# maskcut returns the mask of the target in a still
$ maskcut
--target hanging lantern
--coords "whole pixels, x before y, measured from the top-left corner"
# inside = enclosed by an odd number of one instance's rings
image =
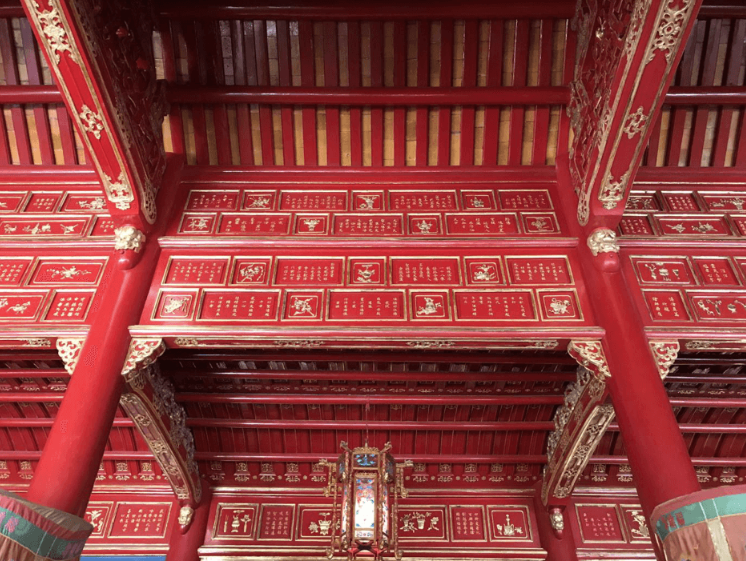
[[[401,558],[397,542],[397,518],[398,498],[408,496],[403,484],[403,469],[412,465],[410,461],[398,464],[389,452],[392,444],[388,443],[381,449],[367,446],[350,449],[345,441],[340,443],[343,452],[334,464],[322,459],[321,464],[329,467],[328,485],[325,494],[334,498],[331,547],[326,551],[329,559],[337,553],[346,553],[349,560],[356,559],[358,554],[373,556],[377,561],[386,551],[393,551],[396,559]]]

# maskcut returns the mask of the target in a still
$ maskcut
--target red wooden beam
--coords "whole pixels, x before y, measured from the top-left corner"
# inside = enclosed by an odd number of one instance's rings
[[[451,404],[456,405],[557,405],[564,402],[564,396],[549,396],[545,395],[529,396],[503,395],[494,396],[472,395],[459,397],[435,395],[348,395],[264,394],[247,395],[243,394],[214,394],[180,393],[175,395],[179,403],[237,403],[302,404],[405,404],[409,405],[418,404],[438,406]],[[728,404],[721,407],[730,407]]]
[[[5,86],[0,86],[0,104],[30,104],[53,103],[63,103],[63,96],[55,86],[21,85],[7,85]]]
[[[696,407],[729,408],[741,408],[746,407],[746,398],[670,398],[671,406]]]
[[[696,86],[694,87],[671,87],[665,97],[665,103],[669,105],[741,105],[746,104],[746,87],[740,86],[714,86],[706,87]]]
[[[0,370],[0,379],[32,378],[69,378],[69,375],[65,369],[24,369],[4,370]]]
[[[449,105],[482,106],[513,105],[566,105],[570,98],[570,89],[564,86],[504,87],[495,88],[477,87],[370,87],[353,88],[345,87],[284,87],[213,86],[172,86],[167,90],[167,100],[171,103],[194,103],[203,104],[234,103],[288,105],[396,106],[444,106]]]
[[[693,465],[713,467],[717,466],[734,467],[742,467],[746,466],[746,458],[738,457],[725,457],[721,458],[705,457],[692,457],[691,460]],[[611,464],[616,465],[629,463],[627,458],[623,456],[593,456],[588,463],[595,464]]]
[[[199,378],[214,377],[224,379],[280,380],[295,379],[321,381],[327,380],[364,381],[405,381],[409,382],[428,381],[491,381],[495,382],[512,381],[573,381],[577,379],[575,372],[417,372],[400,372],[378,371],[371,372],[349,371],[296,371],[292,370],[272,371],[222,371],[206,372],[201,370],[193,371],[173,371],[169,370],[169,374],[179,379],[195,377]],[[18,374],[10,377],[17,377],[22,375]],[[0,378],[4,377],[0,370]]]
[[[157,5],[161,16],[177,19],[279,19],[302,20],[374,20],[463,19],[472,17],[484,19],[553,18],[564,19],[571,18],[575,11],[575,2],[571,0],[537,0],[530,2],[497,2],[493,3],[470,0],[455,3],[445,0],[402,2],[388,0],[372,3],[352,3],[344,1],[273,2],[269,5],[259,5],[248,0],[234,0],[227,6],[218,6],[197,1],[165,0]]]
[[[154,455],[149,451],[105,451],[102,460],[125,460],[129,461],[140,460],[152,460]],[[0,459],[5,460],[40,460],[42,452],[37,450],[33,451],[14,450],[10,451],[4,451],[0,450]]]
[[[44,428],[53,426],[54,418],[4,418],[0,420],[0,428]],[[130,419],[122,417],[114,419],[113,424],[114,427],[134,427],[133,423]]]
[[[379,430],[386,431],[390,430],[455,431],[550,431],[554,429],[554,423],[550,421],[542,422],[476,422],[414,421],[371,421],[327,420],[323,421],[302,419],[286,420],[264,419],[211,419],[189,418],[186,424],[191,427],[229,428],[266,429],[335,430]],[[2,427],[5,420],[0,420],[0,427]]]
[[[334,459],[339,455],[337,451],[326,453],[294,453],[290,454],[276,453],[259,454],[238,452],[196,452],[195,459],[203,461],[231,461],[272,462],[318,462],[321,458]],[[417,454],[397,454],[401,459],[405,459],[420,463],[449,463],[453,464],[474,463],[513,463],[542,464],[546,462],[546,457],[542,455],[465,455]],[[4,457],[0,451],[0,458]]]
[[[701,424],[688,423],[679,425],[682,433],[718,434],[746,434],[746,425],[730,424]],[[615,431],[619,430],[618,424],[614,423],[609,426],[608,430]]]
[[[5,392],[0,394],[0,403],[33,403],[56,402],[61,402],[64,394],[59,392],[54,393],[50,392]]]

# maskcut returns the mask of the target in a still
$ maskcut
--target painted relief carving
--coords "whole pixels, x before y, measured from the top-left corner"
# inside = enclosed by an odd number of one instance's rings
[[[94,111],[86,105],[83,105],[81,110],[78,115],[85,131],[93,135],[97,140],[101,138],[101,135],[104,128],[103,120],[100,114]]]
[[[103,173],[102,181],[109,201],[113,202],[118,210],[129,210],[134,199],[134,195],[128,180],[123,172],[120,172],[115,181],[107,173]]]
[[[71,46],[60,12],[60,6],[56,0],[49,0],[48,5],[49,9],[43,10],[38,1],[31,0],[30,5],[37,20],[37,24],[41,30],[46,48],[53,56],[57,64],[60,64],[62,53],[66,53],[75,63],[80,64],[75,50]]]
[[[169,480],[178,499],[189,500],[199,503],[201,496],[201,486],[197,464],[194,459],[195,451],[194,439],[191,431],[186,425],[186,413],[183,407],[176,402],[174,388],[170,381],[161,374],[156,365],[142,366],[150,362],[135,362],[134,368],[123,373],[130,389],[122,395],[120,402],[144,438],[164,473]],[[149,349],[158,348],[150,345],[135,344],[137,340],[132,340],[130,357],[132,357],[132,347]]]
[[[439,525],[441,522],[439,516],[435,516],[434,513],[427,511],[415,511],[402,515],[400,522],[399,531],[406,533],[415,533],[419,531],[440,531]]]
[[[139,253],[142,249],[146,239],[144,234],[133,226],[129,225],[115,229],[115,250],[130,250]]]
[[[162,339],[158,338],[150,339],[136,339],[131,340],[126,361],[122,370],[122,375],[127,377],[139,369],[143,369],[156,361],[159,356],[165,352],[165,346]]]
[[[568,353],[582,366],[592,371],[598,378],[603,379],[611,377],[611,375],[603,349],[601,341],[586,341],[572,340],[568,346]]]
[[[655,58],[657,51],[661,51],[665,56],[667,62],[670,63],[675,53],[680,41],[681,34],[691,14],[690,13],[695,3],[695,0],[669,0],[663,4],[662,15],[659,16],[658,26],[652,43],[649,49],[646,59],[646,64],[651,62]]]
[[[85,342],[85,338],[59,338],[56,342],[56,347],[60,357],[64,364],[66,371],[72,376],[78,361],[80,352]]]
[[[671,367],[677,358],[680,348],[678,341],[650,341],[650,348],[657,365],[661,379],[664,379],[669,373]]]
[[[600,253],[619,252],[619,246],[616,238],[616,234],[614,231],[607,228],[598,228],[590,234],[587,240],[587,244],[593,256],[596,256]]]

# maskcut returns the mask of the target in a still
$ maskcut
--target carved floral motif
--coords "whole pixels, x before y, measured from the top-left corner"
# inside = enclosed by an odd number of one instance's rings
[[[143,369],[156,361],[159,356],[165,352],[165,346],[162,339],[158,338],[152,339],[132,339],[124,366],[122,370],[122,375],[128,378],[135,373],[136,376],[136,370]]]

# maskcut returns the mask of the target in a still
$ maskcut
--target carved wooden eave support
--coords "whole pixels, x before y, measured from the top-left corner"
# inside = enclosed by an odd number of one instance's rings
[[[163,89],[156,81],[152,42],[155,17],[147,2],[140,0],[23,0],[23,5],[40,43],[72,119],[103,185],[109,211],[117,225],[128,224],[146,232],[156,219],[155,195],[160,185],[166,165],[161,126],[166,107]]]
[[[601,226],[615,227],[621,216],[644,150],[696,17],[701,0],[579,0],[572,24],[577,33],[576,65],[568,113],[574,134],[568,161],[570,179],[579,199],[577,213],[578,223],[591,229]]]
[[[173,385],[160,372],[154,361],[166,350],[162,339],[133,339],[122,373],[126,382],[126,389],[119,401],[142,435],[169,481],[181,505],[179,520],[181,531],[185,532],[190,525],[194,508],[201,502],[202,490],[197,463],[194,459],[195,449],[193,436],[186,424],[186,411],[175,401]]]
[[[667,341],[655,340],[649,342],[651,351],[657,365],[661,379],[665,379],[678,356],[680,349],[680,345],[678,341]]]
[[[86,339],[84,338],[58,338],[56,341],[56,348],[61,360],[63,361],[65,368],[69,375],[73,375],[75,367],[76,366],[82,349]]]
[[[554,418],[555,430],[550,434],[547,448],[548,464],[544,472],[541,497],[544,505],[549,507],[553,520],[556,524],[555,532],[561,535],[560,516],[571,494],[577,479],[583,471],[600,440],[614,416],[613,406],[605,403],[607,393],[606,380],[611,376],[601,342],[597,340],[572,340],[568,346],[568,352],[579,364],[577,382],[569,387],[565,397],[565,402],[558,410]]]

